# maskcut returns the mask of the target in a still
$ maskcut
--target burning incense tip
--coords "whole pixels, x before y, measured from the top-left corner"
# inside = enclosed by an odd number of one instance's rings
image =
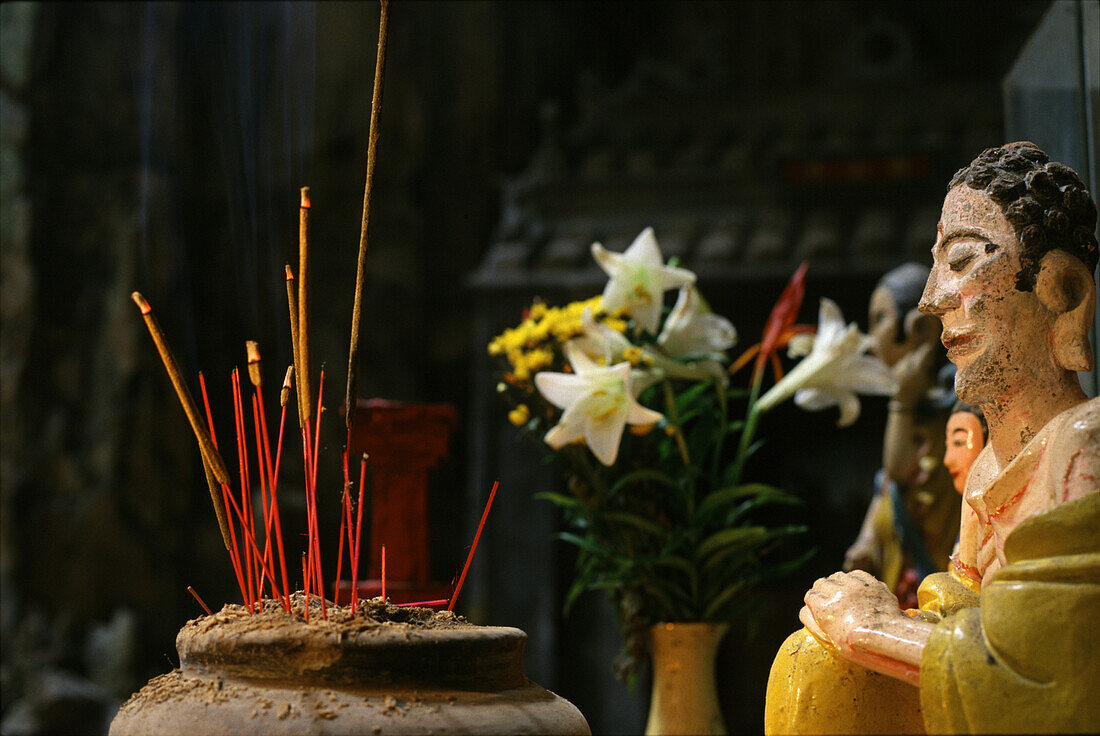
[[[286,271],[286,280],[291,282],[295,278],[292,270],[290,265],[286,263],[285,267]]]
[[[134,291],[131,296],[132,299],[139,308],[143,315],[149,314],[152,310],[151,307],[140,292]]]
[[[252,340],[246,341],[246,349],[249,377],[252,384],[257,387],[262,386],[262,379],[261,358],[257,342]]]
[[[280,393],[280,406],[285,407],[289,399],[289,396],[292,385],[294,367],[291,364],[287,369]]]
[[[300,207],[302,208],[309,209],[311,205],[310,206],[309,191],[309,186],[300,188],[301,198]]]

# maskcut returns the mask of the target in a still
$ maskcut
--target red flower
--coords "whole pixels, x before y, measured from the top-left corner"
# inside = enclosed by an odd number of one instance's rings
[[[759,376],[766,362],[770,361],[778,381],[784,374],[777,355],[778,350],[786,346],[792,337],[798,334],[813,333],[816,329],[815,325],[794,324],[803,301],[805,292],[805,277],[809,263],[803,262],[795,271],[771,312],[765,325],[761,342],[750,347],[730,366],[729,373],[734,373],[746,364],[755,356],[756,360],[753,372],[753,382]]]

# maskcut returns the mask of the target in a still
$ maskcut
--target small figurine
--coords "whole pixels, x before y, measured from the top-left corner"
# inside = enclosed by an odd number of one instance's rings
[[[921,310],[940,317],[949,358],[957,367],[955,387],[958,398],[981,407],[988,426],[988,440],[966,478],[964,500],[976,516],[975,530],[966,530],[951,572],[930,575],[919,590],[920,611],[902,612],[892,592],[866,572],[838,573],[815,582],[798,617],[807,628],[788,637],[774,662],[767,687],[766,733],[857,733],[1094,732],[1100,729],[1100,659],[1093,650],[1095,612],[1100,606],[1100,398],[1087,399],[1075,372],[1092,368],[1093,354],[1087,338],[1095,307],[1096,208],[1077,174],[1026,141],[987,150],[951,179],[932,251],[934,265],[921,300]]]
[[[988,440],[988,429],[984,415],[979,407],[956,400],[945,429],[945,449],[943,464],[951,476],[954,488],[960,497],[964,494],[966,481],[971,467]],[[979,524],[975,511],[967,504],[963,502],[960,513],[959,535],[950,559],[950,564],[965,582],[965,567],[960,563],[963,557],[970,558],[974,556],[972,549],[978,534]],[[979,592],[980,586],[970,581],[969,588],[975,593]],[[966,547],[965,551],[960,552],[960,547]]]
[[[939,460],[943,455],[943,432],[948,413],[937,382],[937,371],[943,359],[938,318],[918,312],[917,306],[930,270],[919,263],[905,263],[882,276],[869,300],[869,333],[872,352],[890,367],[899,387],[888,405],[888,416],[883,445],[883,467],[875,476],[875,490],[858,537],[846,553],[843,570],[862,569],[884,581],[898,596],[905,607],[915,607],[917,584],[930,573],[946,569],[956,537],[961,497],[952,492],[951,477]]]

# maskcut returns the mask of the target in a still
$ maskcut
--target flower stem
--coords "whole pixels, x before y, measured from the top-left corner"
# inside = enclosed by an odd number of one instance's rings
[[[689,454],[685,439],[684,439],[675,402],[675,397],[670,382],[667,378],[662,381],[666,402],[674,431],[674,436],[683,462],[685,467],[691,467],[691,463]]]
[[[761,388],[763,372],[759,371],[755,375],[747,405],[745,425],[742,431],[734,465],[734,471],[730,480],[733,485],[739,484],[744,465],[747,459],[746,452],[752,441],[759,418],[762,412],[757,403]]]

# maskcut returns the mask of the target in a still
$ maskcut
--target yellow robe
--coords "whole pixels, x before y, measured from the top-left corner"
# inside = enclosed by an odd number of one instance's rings
[[[1024,489],[1039,491],[1059,486],[1067,495],[1048,497],[1051,506],[1021,521],[997,545],[987,531],[980,540],[990,556],[979,599],[973,590],[977,583],[954,570],[926,577],[919,593],[921,610],[912,613],[937,624],[923,652],[920,689],[848,662],[804,629],[791,635],[778,652],[768,680],[765,733],[921,733],[1100,732],[1100,657],[1094,651],[1093,639],[1100,608],[1100,402],[1093,399],[1059,416],[1034,439],[1034,453],[1022,453],[989,488],[1006,493],[1013,502]],[[997,495],[994,520],[1014,508]]]

